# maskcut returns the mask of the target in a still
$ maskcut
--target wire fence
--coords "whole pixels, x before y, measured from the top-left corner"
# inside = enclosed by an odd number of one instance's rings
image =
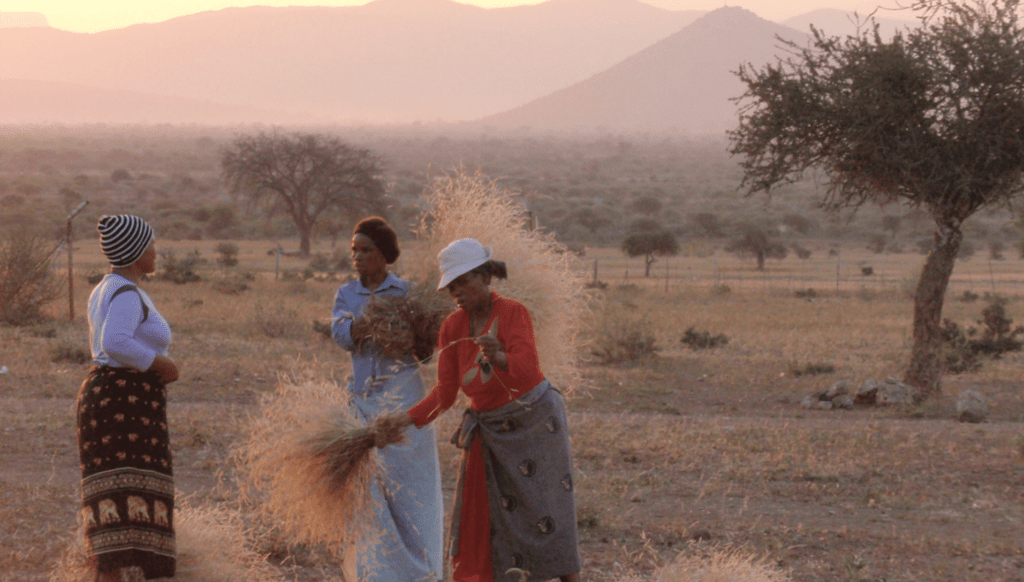
[[[647,276],[644,257],[629,258],[611,249],[590,249],[580,260],[589,280],[610,286],[635,285],[674,291],[696,287],[727,287],[732,291],[775,293],[814,290],[815,294],[869,292],[901,294],[911,299],[927,256],[918,254],[879,254],[858,250],[840,250],[837,254],[822,253],[803,259],[792,256],[782,260],[767,259],[764,271],[757,270],[755,259],[738,257],[720,251],[706,257],[656,257]],[[976,255],[966,260],[958,259],[952,274],[947,292],[950,296],[974,293],[979,295],[990,294],[1012,297],[1024,295],[1024,262],[1016,259],[993,259]]]

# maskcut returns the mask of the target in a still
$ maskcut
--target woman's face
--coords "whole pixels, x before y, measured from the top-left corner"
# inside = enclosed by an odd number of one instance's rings
[[[446,288],[450,295],[459,307],[467,311],[474,311],[486,306],[490,298],[490,292],[489,287],[491,276],[480,273],[470,272],[462,275],[453,280]]]
[[[351,244],[351,254],[353,263],[357,272],[361,278],[368,278],[373,279],[387,272],[387,264],[383,255],[370,238],[363,234],[357,234],[353,236]]]
[[[151,242],[144,252],[136,262],[138,270],[143,274],[151,274],[156,272],[156,263],[157,253],[155,247],[155,242]]]

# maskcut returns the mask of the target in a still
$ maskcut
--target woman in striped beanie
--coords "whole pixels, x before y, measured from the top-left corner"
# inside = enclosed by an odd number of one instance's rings
[[[155,272],[156,255],[153,229],[138,216],[101,216],[98,226],[102,250],[112,268],[90,295],[88,313],[93,364],[79,392],[77,406],[77,418],[83,497],[82,515],[86,526],[87,552],[97,571],[99,582],[120,580],[123,569],[140,567],[147,580],[175,575],[174,492],[166,410],[166,384],[178,379],[178,369],[167,353],[172,334],[167,322],[158,312],[147,294],[138,287],[143,275]]]

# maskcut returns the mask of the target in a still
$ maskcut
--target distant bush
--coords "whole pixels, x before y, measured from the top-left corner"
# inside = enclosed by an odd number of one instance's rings
[[[56,363],[61,363],[84,364],[92,361],[92,357],[90,352],[82,347],[65,342],[60,342],[51,349],[51,362]]]
[[[112,171],[110,176],[111,180],[116,183],[133,179],[129,171],[123,168],[119,168]]]
[[[235,278],[237,279],[228,279],[218,280],[213,283],[212,287],[219,292],[228,295],[238,295],[249,289],[248,283],[243,280]]]
[[[1022,351],[1024,347],[1024,326],[1012,327],[1013,321],[1007,317],[1005,309],[1006,299],[996,296],[987,296],[989,303],[982,311],[982,318],[976,321],[982,326],[981,331],[973,327],[964,329],[956,323],[947,319],[943,321],[942,333],[945,349],[945,362],[947,371],[958,373],[975,371],[981,368],[983,358],[998,359],[1005,353]]]
[[[794,292],[795,297],[799,298],[810,299],[816,298],[818,295],[815,289],[809,288],[805,290],[799,290],[799,289]]]
[[[875,234],[870,237],[867,245],[867,249],[877,254],[883,253],[889,240],[887,236],[880,234]]]
[[[797,377],[811,375],[817,375],[830,374],[835,372],[835,366],[828,363],[808,363],[803,366],[799,366],[794,363],[790,365],[789,369],[790,375]]]
[[[655,337],[650,331],[650,322],[644,319],[630,321],[618,320],[610,321],[600,330],[591,350],[592,355],[596,357],[598,361],[604,364],[613,364],[638,361],[656,354],[658,350]]]
[[[60,296],[62,288],[59,281],[52,273],[52,253],[54,249],[54,241],[43,237],[36,231],[26,227],[9,230],[0,242],[0,321],[14,325],[23,325],[32,323],[43,319],[42,311],[45,306]]]
[[[965,290],[959,298],[960,301],[967,303],[973,302],[979,299],[981,297],[976,293],[975,293],[970,290]]]
[[[710,286],[709,292],[712,297],[721,297],[727,295],[732,291],[729,285],[722,283],[718,283]]]
[[[712,334],[708,331],[697,331],[694,327],[690,327],[684,333],[680,341],[684,345],[692,350],[711,349],[723,346],[727,344],[730,338],[723,334]]]
[[[224,268],[229,268],[238,265],[238,259],[239,247],[233,243],[225,242],[217,244],[216,251],[218,254],[217,263]]]
[[[331,256],[321,253],[314,254],[310,261],[308,268],[313,271],[324,272],[335,272],[347,270],[351,268],[351,260],[348,254],[340,250],[336,250]]]
[[[183,284],[198,281],[202,278],[195,271],[201,262],[199,251],[195,250],[178,259],[174,252],[169,250],[165,250],[160,254],[163,261],[163,271],[158,274],[157,278],[161,280],[173,282],[177,284]]]

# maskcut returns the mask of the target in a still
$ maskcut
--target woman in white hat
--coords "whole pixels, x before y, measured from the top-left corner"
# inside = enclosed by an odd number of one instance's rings
[[[453,579],[457,582],[519,581],[515,568],[528,573],[529,581],[556,579],[578,582],[580,567],[567,417],[563,400],[541,373],[530,314],[523,305],[489,290],[493,277],[507,279],[507,266],[473,238],[454,241],[438,254],[441,276],[438,289],[446,289],[460,308],[444,321],[439,337],[438,380],[430,394],[406,412],[379,418],[376,429],[387,432],[410,424],[422,429],[453,405],[460,388],[472,401],[452,442],[464,450],[452,518],[449,544],[453,565]]]
[[[178,368],[168,354],[172,330],[139,285],[142,277],[155,271],[156,254],[153,229],[138,216],[102,216],[98,225],[102,249],[112,269],[97,285],[89,297],[88,316],[93,364],[78,394],[77,419],[87,553],[98,571],[98,582],[121,580],[123,569],[140,568],[146,579],[172,577],[175,571],[174,490],[166,406],[166,385],[178,379]]]

